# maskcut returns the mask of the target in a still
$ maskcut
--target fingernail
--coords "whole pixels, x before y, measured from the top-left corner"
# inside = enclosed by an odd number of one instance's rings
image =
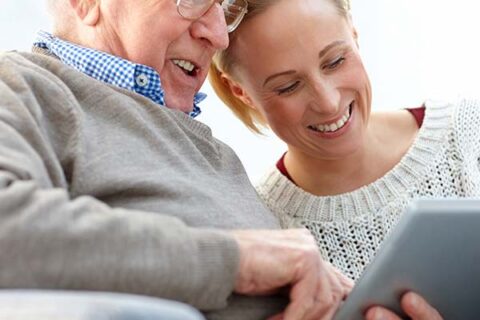
[[[375,310],[374,315],[374,320],[381,320],[386,319],[384,313],[380,309],[376,309],[378,310]]]
[[[416,295],[415,294],[411,294],[410,297],[410,303],[413,308],[416,308],[418,305],[418,299]]]

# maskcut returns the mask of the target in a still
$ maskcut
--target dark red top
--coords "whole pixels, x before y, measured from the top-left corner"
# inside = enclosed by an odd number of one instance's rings
[[[419,128],[421,128],[423,124],[425,113],[425,108],[423,105],[422,107],[407,109],[414,117],[417,123]]]
[[[420,129],[423,124],[423,122],[425,114],[425,108],[423,105],[422,107],[405,109],[407,110],[412,114],[415,119]],[[287,170],[285,166],[284,158],[286,153],[278,160],[278,161],[276,165],[277,169],[286,177],[291,181],[294,183],[294,182]]]

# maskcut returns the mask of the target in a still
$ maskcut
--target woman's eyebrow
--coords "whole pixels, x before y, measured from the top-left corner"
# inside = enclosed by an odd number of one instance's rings
[[[264,86],[270,81],[277,77],[285,75],[293,74],[297,71],[291,70],[287,71],[286,71],[274,74],[268,77],[264,82],[263,86]]]
[[[328,51],[335,47],[344,45],[346,41],[340,40],[336,40],[338,41],[333,41],[333,42],[326,46],[320,51],[319,56],[320,59],[328,53]],[[295,73],[295,71],[293,70],[287,70],[289,71],[285,71],[278,73],[274,74],[266,78],[263,85],[265,88],[266,84],[275,78],[281,76],[287,75]]]
[[[331,43],[321,50],[319,54],[319,58],[323,58],[328,52],[330,50],[335,47],[344,45],[345,43],[346,42],[342,40],[338,40]]]

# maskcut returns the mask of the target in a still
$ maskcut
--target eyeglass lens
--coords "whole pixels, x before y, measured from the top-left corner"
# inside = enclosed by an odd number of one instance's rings
[[[222,6],[225,15],[226,23],[229,29],[229,32],[233,31],[238,25],[242,19],[246,12],[246,4],[245,0],[225,0],[222,2]]]
[[[226,23],[228,27],[229,32],[233,31],[238,25],[241,21],[246,12],[247,4],[245,0],[224,0],[221,5],[225,15]],[[208,11],[208,10],[213,4],[216,0],[211,0],[207,1],[203,0],[177,0],[176,2],[178,9],[178,11],[183,17],[191,19],[196,19],[200,17]]]

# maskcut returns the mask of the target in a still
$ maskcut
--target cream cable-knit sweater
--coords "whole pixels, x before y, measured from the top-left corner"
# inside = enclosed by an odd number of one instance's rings
[[[463,100],[455,103],[427,102],[424,122],[413,144],[407,153],[396,166],[383,177],[371,184],[351,192],[338,195],[321,197],[310,194],[299,188],[284,176],[275,168],[265,176],[257,187],[258,193],[272,211],[279,217],[284,228],[299,227],[303,226],[309,229],[316,238],[323,257],[353,279],[358,279],[364,269],[376,252],[379,246],[411,201],[418,198],[480,197],[480,101]]]

